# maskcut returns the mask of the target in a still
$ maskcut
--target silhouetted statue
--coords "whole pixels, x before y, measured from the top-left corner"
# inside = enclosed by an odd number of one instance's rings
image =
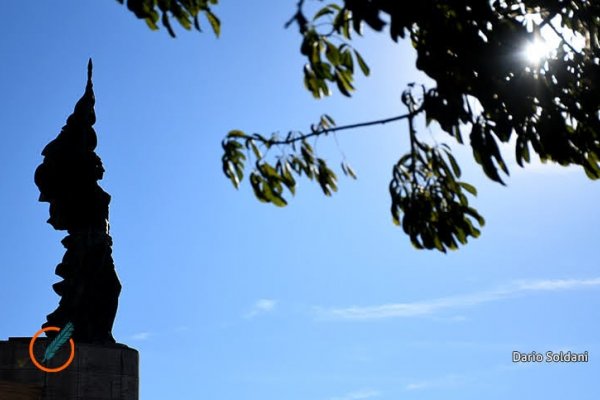
[[[41,193],[38,201],[50,203],[48,223],[58,230],[66,230],[69,234],[61,241],[67,250],[62,261],[56,268],[56,274],[65,280],[53,285],[55,292],[62,297],[57,309],[47,316],[47,321],[43,326],[57,326],[62,328],[69,320],[75,325],[74,340],[89,343],[115,343],[111,332],[116,313],[121,286],[115,271],[111,253],[112,240],[109,235],[108,212],[110,197],[97,183],[103,176],[104,171],[101,160],[94,151],[97,143],[96,133],[92,127],[96,120],[94,108],[95,101],[92,82],[92,63],[90,58],[88,65],[88,79],[84,95],[77,103],[72,114],[58,136],[42,150],[44,161],[35,171],[35,182]],[[57,332],[48,332],[48,336],[53,337]]]

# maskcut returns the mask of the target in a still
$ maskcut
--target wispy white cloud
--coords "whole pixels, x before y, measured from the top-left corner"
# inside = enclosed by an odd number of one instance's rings
[[[361,400],[374,398],[380,396],[382,392],[375,390],[367,389],[360,390],[348,393],[342,396],[332,397],[328,400]]]
[[[587,287],[600,286],[600,277],[591,279],[583,280],[572,279],[556,280],[523,281],[517,281],[518,289],[525,291],[545,291],[562,290],[575,289]]]
[[[318,317],[329,319],[358,320],[365,320],[422,316],[431,315],[444,310],[476,306],[482,304],[537,292],[546,292],[564,290],[573,290],[600,286],[600,278],[586,279],[541,280],[529,281],[518,281],[504,287],[463,295],[452,296],[414,302],[385,304],[373,306],[355,306],[344,308],[327,308],[317,307],[316,312]]]
[[[277,304],[277,300],[271,299],[258,299],[254,304],[251,310],[246,313],[244,317],[248,319],[253,318],[259,315],[271,312],[276,308]]]
[[[143,331],[145,332],[139,332],[132,335],[131,334],[131,339],[140,341],[147,340],[151,335],[151,333],[149,332]]]

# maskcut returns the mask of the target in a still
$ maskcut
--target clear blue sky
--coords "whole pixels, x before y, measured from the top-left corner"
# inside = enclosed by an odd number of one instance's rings
[[[84,89],[87,58],[93,56],[99,153],[107,171],[101,185],[112,195],[111,216],[114,258],[123,287],[114,333],[118,341],[140,350],[140,399],[344,400],[562,398],[596,399],[600,390],[598,229],[600,184],[589,181],[581,170],[538,165],[524,171],[513,165],[507,188],[487,181],[466,148],[457,151],[467,180],[477,185],[481,194],[473,203],[488,220],[481,238],[448,255],[414,250],[401,230],[390,223],[388,186],[392,165],[407,147],[405,123],[339,134],[340,146],[359,175],[359,181],[340,179],[340,193],[326,199],[315,186],[303,181],[289,207],[280,209],[257,202],[246,184],[237,192],[222,174],[220,141],[231,128],[264,133],[307,128],[324,111],[343,124],[403,114],[399,97],[407,82],[423,80],[414,67],[414,54],[406,44],[395,45],[384,35],[371,34],[356,43],[372,67],[373,77],[357,80],[358,93],[350,100],[337,95],[316,102],[303,87],[297,29],[282,29],[297,1],[225,1],[215,9],[223,22],[222,36],[179,30],[175,41],[163,30],[154,33],[116,1],[5,2],[0,33],[2,72],[0,76],[0,210],[3,223],[0,338],[33,335],[59,302],[50,285],[61,279],[53,274],[64,252],[59,240],[65,235],[46,224],[48,205],[37,201],[39,193],[32,180],[43,147],[57,135]],[[588,364],[512,364],[511,351],[589,351]],[[339,161],[335,145],[322,142],[322,155]],[[421,134],[443,138],[434,128]]]

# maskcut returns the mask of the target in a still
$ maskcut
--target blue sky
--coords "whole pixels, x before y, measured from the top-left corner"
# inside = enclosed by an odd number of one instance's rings
[[[303,87],[299,34],[282,26],[294,12],[295,1],[224,2],[215,9],[223,23],[222,36],[179,30],[175,41],[164,30],[153,32],[115,1],[6,2],[0,31],[2,60],[0,111],[3,144],[0,148],[0,207],[3,222],[0,338],[33,335],[59,301],[50,286],[59,279],[53,272],[64,252],[59,240],[65,235],[46,224],[48,204],[37,202],[38,192],[32,178],[43,147],[57,135],[84,89],[87,58],[93,56],[99,153],[107,171],[101,185],[112,195],[111,220],[114,259],[123,287],[114,333],[118,341],[140,350],[140,399],[180,398],[309,400],[416,399],[597,398],[600,348],[598,318],[600,279],[597,254],[599,184],[587,180],[582,170],[535,164],[523,171],[513,164],[507,188],[488,181],[472,160],[469,149],[455,146],[466,180],[477,185],[480,194],[473,203],[487,219],[482,236],[460,250],[446,255],[414,250],[403,233],[390,222],[388,188],[392,165],[407,148],[407,125],[399,123],[339,134],[340,146],[359,177],[358,181],[340,178],[340,193],[326,199],[315,186],[303,181],[290,205],[282,210],[256,201],[246,184],[237,192],[220,172],[221,140],[230,129],[264,133],[306,128],[323,113],[331,114],[340,125],[404,114],[399,97],[407,82],[426,80],[414,67],[414,55],[406,43],[395,45],[384,35],[370,34],[355,43],[370,64],[373,77],[358,79],[356,95],[350,100],[338,94],[316,102]],[[512,364],[511,351],[536,352],[567,350],[590,353],[588,364]],[[322,142],[317,150],[336,166],[341,157],[334,143]],[[443,141],[444,137],[433,127],[420,133]]]

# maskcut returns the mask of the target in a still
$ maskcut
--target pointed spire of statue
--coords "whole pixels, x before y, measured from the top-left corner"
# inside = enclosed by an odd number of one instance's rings
[[[95,104],[95,97],[93,89],[92,74],[92,59],[90,58],[88,62],[87,75],[87,81],[85,91],[83,95],[76,104],[73,113],[67,120],[67,124],[63,129],[73,125],[78,128],[87,128],[91,129],[92,125],[94,125],[96,121],[96,117],[94,108]],[[95,140],[94,145],[91,149],[92,151],[95,147]]]

